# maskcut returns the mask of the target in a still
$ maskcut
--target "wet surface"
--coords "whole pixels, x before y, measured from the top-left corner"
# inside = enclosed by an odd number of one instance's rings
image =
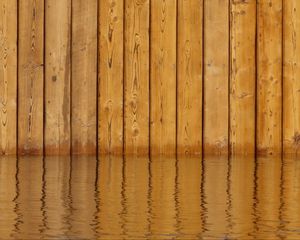
[[[146,158],[101,158],[97,159],[92,157],[50,158],[27,157],[18,159],[12,158],[0,158],[0,239],[154,239],[300,239],[300,160],[294,159],[266,158],[235,158],[229,159],[225,157],[213,158],[155,158],[150,160]]]

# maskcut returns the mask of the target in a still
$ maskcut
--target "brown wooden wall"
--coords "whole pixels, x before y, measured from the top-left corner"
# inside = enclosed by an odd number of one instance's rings
[[[228,154],[265,154],[297,153],[300,145],[300,2],[296,0],[0,0],[0,154],[97,154],[171,154]]]

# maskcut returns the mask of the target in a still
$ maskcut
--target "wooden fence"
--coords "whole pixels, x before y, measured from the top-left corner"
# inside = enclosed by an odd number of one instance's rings
[[[300,145],[300,1],[295,0],[0,0],[0,150],[2,154],[97,154],[163,154],[228,154],[266,154],[297,153]]]

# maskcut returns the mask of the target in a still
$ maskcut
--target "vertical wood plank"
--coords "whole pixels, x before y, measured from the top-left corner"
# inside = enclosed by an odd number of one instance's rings
[[[288,154],[298,153],[300,145],[300,75],[300,12],[300,2],[296,0],[285,1],[284,10],[284,57],[283,96],[283,136],[284,152]]]
[[[125,121],[124,125],[125,141],[125,153],[138,155],[143,154],[148,154],[149,148],[149,17],[150,9],[149,0],[139,1],[141,0],[126,0],[125,3],[125,60],[125,78],[124,82],[125,96]]]
[[[229,120],[228,111],[228,103],[229,93],[228,89],[229,73],[229,22],[229,1],[227,0],[222,1],[218,0],[204,0],[204,7],[205,10],[204,15],[204,129],[204,154],[222,154],[228,152],[228,124]]]
[[[203,0],[192,0],[188,1],[184,0],[179,0],[178,5],[178,53],[177,66],[178,70],[177,89],[177,142],[177,153],[182,154],[201,154],[202,150],[202,40]]]
[[[17,88],[17,0],[0,0],[0,155],[5,154],[15,154],[17,146],[16,135],[16,114]]]
[[[163,154],[174,154],[176,150],[176,13],[177,11],[176,0],[164,0],[160,1],[152,1],[151,4],[151,59],[150,100],[151,98],[150,109],[150,138],[151,153],[152,155]]]
[[[45,64],[46,68],[45,75],[45,140],[45,152],[47,155],[54,154],[70,154],[70,72],[71,68],[70,64],[71,18],[71,0],[46,0],[46,23],[45,56]]]
[[[282,0],[272,0],[268,1],[258,1],[258,63],[257,69],[258,73],[257,86],[257,150],[259,154],[267,155],[272,154],[281,154],[282,128],[282,76]]]
[[[230,57],[230,149],[232,154],[243,154],[243,155],[255,153],[255,93],[256,71],[256,0],[244,1],[239,1],[231,0],[231,6],[230,47],[231,54]]]
[[[44,37],[44,0],[19,0],[19,36],[18,85],[18,150],[20,154],[41,154],[43,151],[43,76],[44,61],[43,57],[44,43],[43,45]]]
[[[100,17],[99,28],[100,32],[99,43],[100,48],[99,53],[99,113],[98,117],[99,123],[99,134],[98,138],[99,148],[99,153],[102,154],[108,153],[119,154],[123,153],[123,13],[123,3],[124,4],[123,0],[108,0],[99,2],[99,9]]]
[[[72,154],[95,154],[97,145],[96,136],[97,93],[97,12],[97,0],[77,0],[72,2],[72,85],[72,107],[71,127],[72,135]]]

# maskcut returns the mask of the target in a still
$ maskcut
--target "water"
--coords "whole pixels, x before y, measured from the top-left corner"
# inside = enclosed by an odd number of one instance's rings
[[[0,239],[171,239],[300,239],[300,160],[295,159],[265,158],[230,158],[222,157],[201,159],[197,158],[155,158],[150,160],[146,158],[101,158],[97,160],[93,157],[51,158],[26,157],[17,159],[13,158],[0,158]]]

